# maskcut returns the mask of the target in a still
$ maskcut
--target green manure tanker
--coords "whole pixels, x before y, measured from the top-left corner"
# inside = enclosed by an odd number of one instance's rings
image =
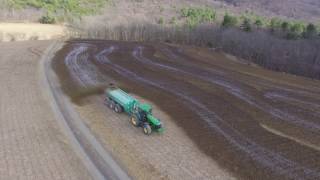
[[[128,94],[122,90],[118,88],[109,88],[105,90],[105,103],[109,108],[113,110],[117,113],[121,113],[124,112],[129,115],[131,124],[135,126],[136,127],[142,127],[143,129],[144,134],[149,135],[154,131],[159,132],[163,132],[163,127],[161,121],[153,116],[152,113],[152,106],[148,104],[144,103],[140,103],[139,101]]]

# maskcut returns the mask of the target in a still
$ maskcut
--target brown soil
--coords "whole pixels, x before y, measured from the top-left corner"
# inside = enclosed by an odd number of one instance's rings
[[[258,67],[248,65],[240,61],[230,60],[225,54],[206,49],[186,47],[178,47],[162,44],[143,44],[123,42],[101,41],[89,41],[73,41],[68,43],[63,50],[59,52],[53,62],[53,66],[60,78],[63,88],[68,95],[79,103],[86,96],[102,90],[110,82],[116,83],[120,87],[130,92],[153,102],[170,116],[178,127],[182,127],[185,132],[202,151],[220,165],[240,178],[247,179],[320,179],[320,153],[317,148],[320,144],[320,124],[318,119],[320,107],[320,83],[309,79],[268,71]],[[158,137],[160,142],[162,137]],[[195,167],[199,169],[204,167]]]
[[[43,85],[39,70],[41,57],[48,55],[46,49],[52,45],[53,41],[29,41],[27,42],[20,42],[0,43],[0,91],[1,95],[0,100],[0,160],[0,179],[59,179],[82,180],[92,179],[91,175],[75,151],[69,138],[60,124],[56,113],[51,107],[51,102],[46,93],[46,89]]]

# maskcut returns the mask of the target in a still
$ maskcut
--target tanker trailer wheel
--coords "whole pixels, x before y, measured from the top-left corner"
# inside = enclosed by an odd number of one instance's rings
[[[104,99],[104,104],[105,106],[109,106],[110,100],[107,98]]]
[[[109,100],[109,107],[110,109],[114,109],[115,105],[116,105],[114,101],[113,100]]]
[[[147,123],[145,125],[144,123],[143,130],[144,134],[146,135],[150,135],[152,132],[151,126]]]
[[[118,104],[116,104],[114,108],[114,111],[117,113],[122,113],[123,111],[122,107]]]
[[[133,126],[138,127],[140,126],[140,121],[137,117],[136,115],[132,115],[130,118],[130,121]]]

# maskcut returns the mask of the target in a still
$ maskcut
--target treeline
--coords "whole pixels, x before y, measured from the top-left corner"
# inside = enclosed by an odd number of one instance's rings
[[[201,46],[220,49],[227,53],[240,57],[269,69],[313,78],[320,79],[320,45],[319,30],[315,25],[296,22],[291,22],[274,18],[269,20],[261,17],[235,16],[227,13],[219,20],[215,11],[208,8],[185,8],[181,10],[181,18],[171,18],[168,23],[163,19],[157,23],[143,23],[133,22],[130,24],[124,24],[116,26],[109,26],[107,21],[103,26],[91,26],[85,29],[82,23],[74,26],[82,31],[74,37],[87,38],[92,38],[112,40],[154,42],[162,42]]]
[[[83,16],[95,14],[105,5],[108,0],[89,0],[91,1],[85,0],[3,0],[2,4],[8,9],[17,10],[21,10],[27,8],[33,8],[37,10],[40,10],[44,12],[44,14],[39,20],[40,23],[49,24],[53,24],[59,21],[69,21],[75,18],[80,18]]]
[[[320,34],[319,28],[315,24],[311,23],[307,23],[295,21],[284,20],[277,18],[268,19],[260,17],[255,17],[255,19],[249,16],[243,16],[239,17],[230,15],[231,14],[226,13],[223,18],[222,25],[224,27],[238,27],[243,30],[247,32],[251,32],[255,30],[257,31],[262,30],[267,31],[276,36],[291,40],[294,40],[304,38],[319,38]]]
[[[190,28],[193,28],[200,24],[207,23],[213,23],[217,25],[221,24],[220,25],[225,28],[234,27],[241,29],[246,32],[259,31],[266,31],[278,37],[293,40],[304,38],[310,39],[311,38],[319,38],[320,34],[320,28],[316,25],[312,23],[308,23],[299,21],[286,20],[278,18],[274,18],[268,19],[268,18],[248,13],[238,16],[232,15],[227,13],[222,17],[218,17],[216,11],[210,8],[189,7],[187,8],[182,8],[180,11],[180,16]]]
[[[207,24],[205,25],[199,25],[191,29],[187,25],[183,26],[165,26],[157,24],[139,23],[133,23],[116,26],[96,26],[83,29],[80,34],[76,34],[76,38],[102,39],[111,40],[130,41],[153,42],[162,42],[200,46],[220,49],[225,52],[245,59],[272,70],[304,76],[317,79],[320,79],[320,39],[299,39],[294,41],[276,37],[268,32],[262,31],[252,31],[250,34],[236,27],[224,28],[219,26]],[[81,30],[81,24],[76,28]]]

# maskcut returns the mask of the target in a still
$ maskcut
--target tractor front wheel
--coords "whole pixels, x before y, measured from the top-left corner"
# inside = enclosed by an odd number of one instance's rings
[[[144,124],[143,129],[144,134],[146,135],[150,135],[152,132],[151,126],[148,124]]]
[[[130,118],[130,120],[131,124],[135,126],[135,127],[139,127],[140,126],[140,122],[138,118],[134,115],[133,114]]]

